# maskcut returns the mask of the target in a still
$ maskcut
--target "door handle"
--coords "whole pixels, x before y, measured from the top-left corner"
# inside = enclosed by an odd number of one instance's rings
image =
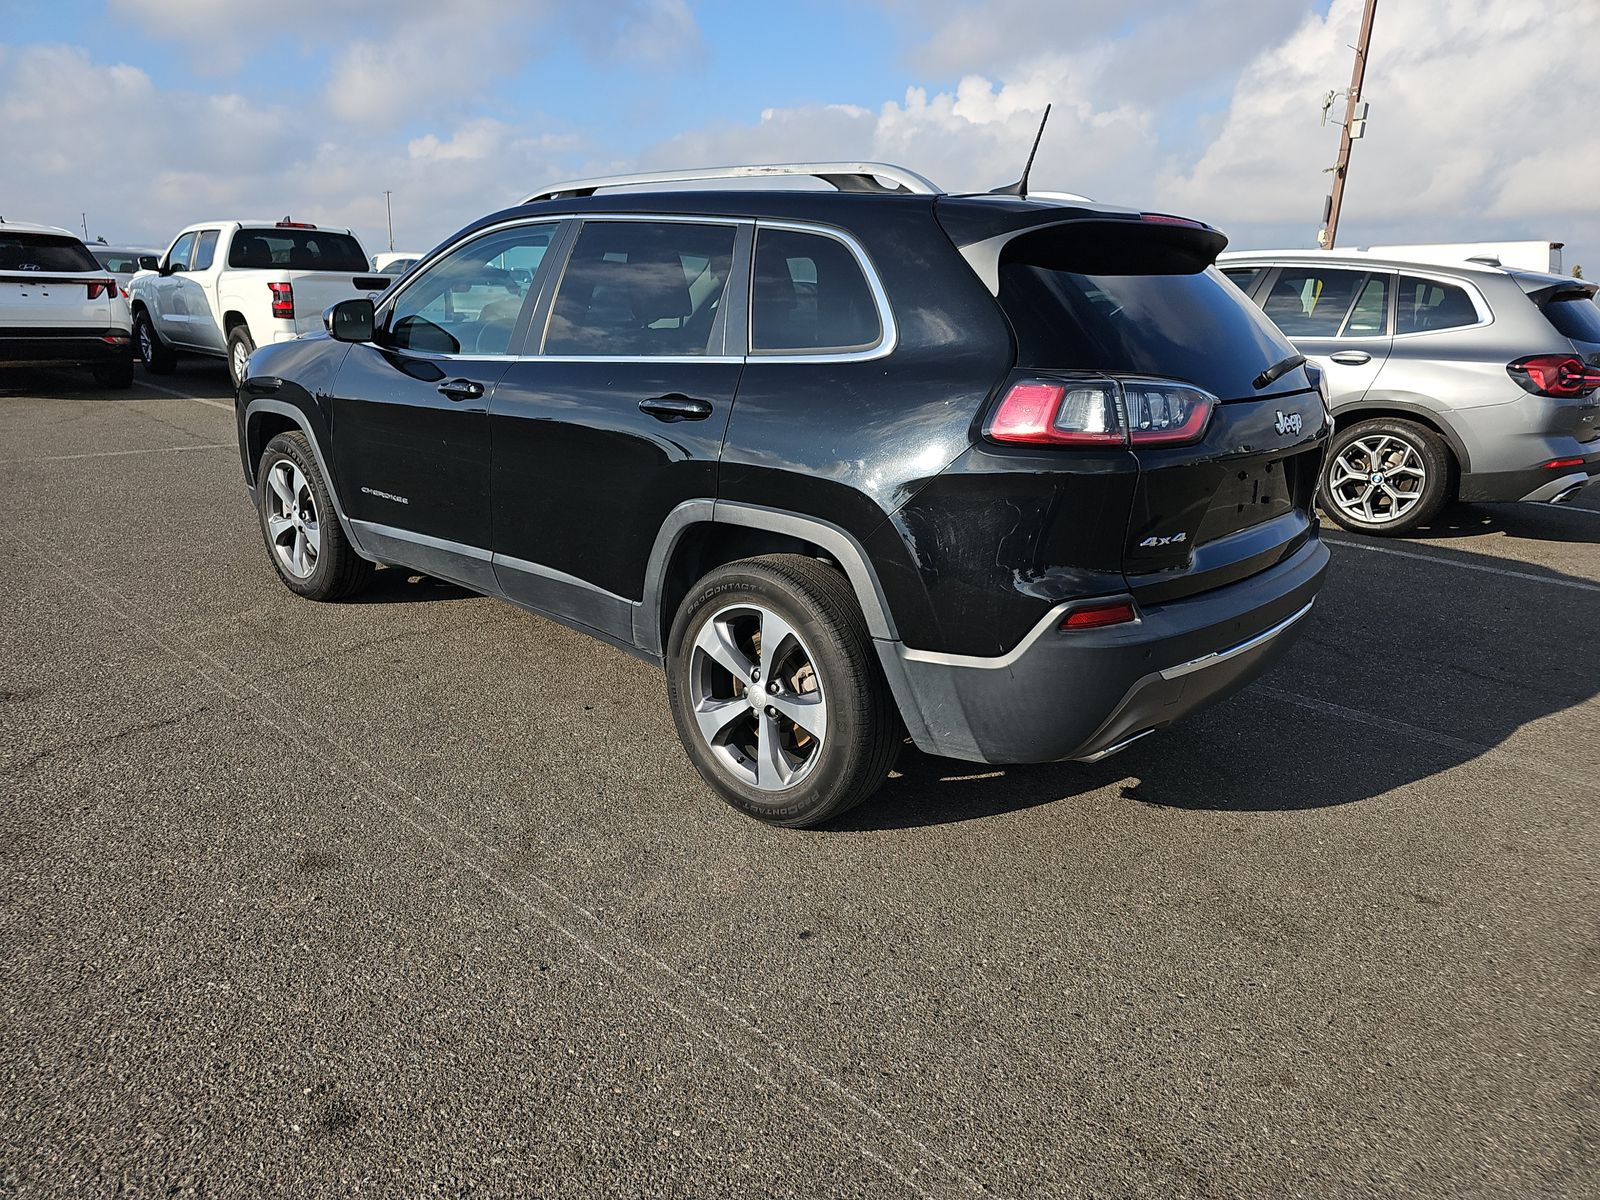
[[[710,416],[713,410],[711,402],[675,393],[642,400],[639,405],[639,410],[665,422],[674,422],[686,420],[701,420]]]
[[[1365,351],[1353,350],[1335,352],[1330,357],[1331,361],[1344,365],[1362,365],[1371,361],[1371,355]]]
[[[485,390],[482,384],[464,379],[454,379],[440,385],[438,391],[453,401],[481,398]]]

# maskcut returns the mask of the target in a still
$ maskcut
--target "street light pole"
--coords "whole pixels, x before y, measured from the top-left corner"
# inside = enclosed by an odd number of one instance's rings
[[[1324,231],[1319,240],[1323,249],[1330,249],[1334,247],[1347,177],[1352,145],[1352,128],[1361,100],[1361,94],[1377,0],[1366,0],[1361,28],[1347,101],[1347,106],[1337,162],[1333,170],[1334,177],[1328,207]]]
[[[393,225],[392,222],[392,211],[390,199],[392,192],[388,190],[384,191],[386,206],[386,212],[388,221],[389,249],[390,253],[394,251]]]

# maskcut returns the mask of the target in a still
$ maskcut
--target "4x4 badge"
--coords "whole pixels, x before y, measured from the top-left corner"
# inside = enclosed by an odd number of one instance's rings
[[[1154,536],[1148,537],[1139,543],[1140,548],[1149,548],[1181,543],[1186,540],[1186,532],[1180,532],[1166,537]]]
[[[1299,434],[1302,430],[1302,416],[1297,412],[1286,413],[1281,410],[1277,410],[1275,428],[1277,433],[1281,435],[1290,434]]]

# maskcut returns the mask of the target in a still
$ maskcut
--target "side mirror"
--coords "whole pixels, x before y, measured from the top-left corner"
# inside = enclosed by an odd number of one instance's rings
[[[157,267],[158,274],[163,277],[169,276],[175,271],[175,265],[165,261],[160,261]]]
[[[324,321],[327,331],[335,340],[352,343],[372,342],[375,328],[375,311],[373,301],[368,298],[355,298],[338,302],[324,311]]]
[[[160,260],[158,256],[152,255],[142,255],[138,257],[138,265],[140,270],[157,271],[160,266]]]

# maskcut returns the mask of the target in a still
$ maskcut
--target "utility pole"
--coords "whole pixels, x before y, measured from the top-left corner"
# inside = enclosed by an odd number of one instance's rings
[[[88,237],[86,221],[86,212],[80,212],[80,218],[83,230],[85,243],[88,241]]]
[[[393,235],[392,212],[390,198],[393,193],[389,190],[385,190],[384,193],[386,205],[386,212],[388,220],[389,251],[394,252],[394,240]]]
[[[1366,0],[1349,91],[1338,159],[1332,171],[1334,176],[1331,193],[1327,201],[1325,228],[1318,240],[1322,248],[1331,250],[1334,246],[1347,178],[1353,138],[1363,135],[1365,119],[1361,96],[1377,0]],[[1361,126],[1356,126],[1359,110],[1360,114]]]

